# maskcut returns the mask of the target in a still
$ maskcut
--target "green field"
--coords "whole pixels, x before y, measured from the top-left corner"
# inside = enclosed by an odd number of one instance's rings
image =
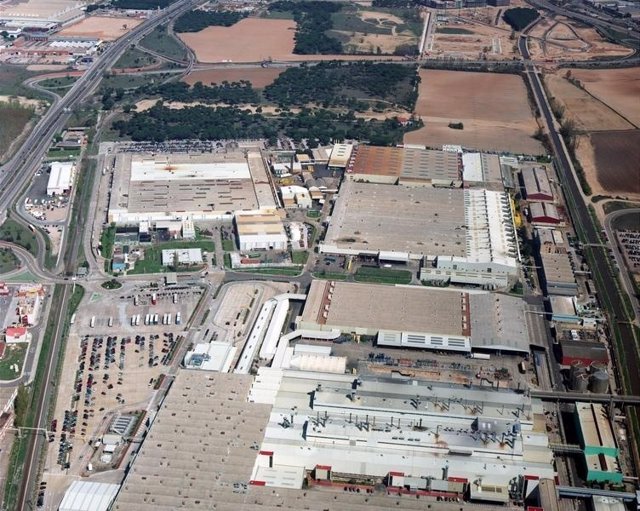
[[[35,257],[37,257],[37,251],[38,247],[36,237],[28,228],[23,226],[9,217],[0,228],[0,240],[14,243],[21,246],[31,253]]]
[[[151,75],[151,76],[140,74],[112,74],[103,79],[100,86],[104,89],[110,88],[113,89],[134,89],[150,83],[157,83],[162,81],[168,77],[168,74]]]
[[[327,272],[323,270],[312,274],[314,278],[330,280],[338,280],[342,281],[348,279],[348,274],[336,272]]]
[[[53,148],[48,151],[46,158],[50,160],[67,160],[71,159],[76,158],[80,155],[80,149],[67,149]]]
[[[0,361],[0,380],[5,381],[14,379],[20,376],[29,344],[30,343],[18,343],[16,344],[6,344],[5,352],[3,357]],[[18,364],[18,373],[10,368],[14,364]]]
[[[127,68],[139,68],[149,66],[154,64],[158,61],[154,57],[142,51],[132,47],[123,54],[113,67],[118,69]]]
[[[303,265],[307,262],[309,255],[308,251],[292,251],[291,254],[292,263],[298,265]]]
[[[171,271],[175,271],[162,265],[162,250],[170,249],[191,248],[199,248],[212,254],[215,250],[215,244],[211,241],[200,240],[191,242],[183,241],[174,241],[158,244],[144,248],[144,259],[136,261],[135,265],[133,270],[128,271],[128,274],[162,273]],[[196,266],[194,267],[179,267],[177,271],[197,271],[202,267]]]
[[[356,272],[354,277],[356,281],[363,282],[393,284],[409,284],[412,279],[412,273],[408,270],[397,270],[384,268],[368,267],[361,267]]]
[[[79,77],[69,76],[63,77],[46,79],[39,82],[38,81],[38,85],[51,91],[54,92],[60,96],[64,96],[71,88]]]
[[[321,211],[315,210],[309,210],[306,212],[306,216],[309,218],[311,218],[316,219],[321,217],[322,213]]]
[[[0,249],[0,274],[4,274],[19,268],[20,264],[19,260],[13,252],[9,249]]]
[[[297,276],[301,273],[301,268],[282,267],[284,268],[261,268],[242,270],[233,270],[244,273],[249,273],[265,275],[274,275],[293,276]]]
[[[436,33],[451,35],[472,35],[475,33],[467,29],[451,27],[439,27],[436,29]]]
[[[236,250],[235,244],[233,240],[229,239],[223,239],[222,242],[222,247],[225,252],[231,252]]]
[[[33,108],[27,108],[22,106],[17,102],[0,102],[0,160],[5,154],[11,145],[20,135],[24,130],[29,120],[33,117],[34,113]]]
[[[186,58],[186,50],[184,46],[172,36],[168,34],[166,26],[163,25],[155,29],[141,40],[140,45],[141,46],[172,59],[183,60]]]

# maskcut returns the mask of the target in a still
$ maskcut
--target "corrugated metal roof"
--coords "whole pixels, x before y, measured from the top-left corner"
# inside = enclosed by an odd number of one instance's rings
[[[106,511],[116,495],[120,485],[85,481],[74,481],[66,492],[58,511]]]

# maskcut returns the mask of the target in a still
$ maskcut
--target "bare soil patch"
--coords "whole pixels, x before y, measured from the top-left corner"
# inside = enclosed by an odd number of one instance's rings
[[[545,75],[545,81],[549,91],[556,101],[565,108],[565,116],[574,120],[579,129],[587,131],[600,130],[628,130],[634,127],[616,112],[564,78],[564,76],[552,75]],[[563,70],[562,75],[567,72]]]
[[[572,70],[572,76],[580,81],[585,89],[593,95],[623,115],[636,125],[640,125],[640,68],[598,70],[592,70],[578,69]]]
[[[75,24],[63,29],[59,34],[65,36],[77,36],[96,37],[105,40],[114,40],[120,38],[142,22],[142,20],[128,17],[116,17],[95,16],[88,17]]]
[[[235,68],[233,69],[218,69],[195,71],[186,76],[183,80],[190,85],[199,81],[206,85],[222,83],[224,81],[233,82],[237,82],[241,80],[246,80],[251,82],[254,88],[263,88],[272,83],[283,71],[283,69],[275,68],[257,68],[241,69]]]
[[[210,26],[199,32],[179,34],[180,38],[195,52],[198,62],[220,62],[224,61],[243,62],[255,62],[270,58],[277,60],[291,59],[294,45],[294,39],[296,24],[293,20],[286,20],[255,18],[246,18],[230,27]]]
[[[439,28],[443,31],[434,33],[433,48],[427,48],[432,55],[439,56],[447,56],[471,59],[476,59],[484,55],[488,58],[497,60],[504,59],[511,59],[515,55],[514,48],[515,41],[510,40],[511,31],[498,26],[490,26],[479,23],[470,17],[460,24],[448,24]],[[470,34],[447,34],[445,29],[461,29],[471,32]],[[497,11],[493,11],[493,16],[497,15]]]
[[[443,144],[459,144],[469,148],[532,154],[540,154],[544,152],[543,147],[533,136],[538,126],[530,109],[525,85],[521,77],[514,75],[433,70],[420,70],[421,81],[416,109],[416,113],[421,116],[425,124],[423,128],[405,135],[405,142],[422,144],[433,147],[437,147]],[[464,130],[455,130],[448,127],[449,122],[463,122]]]

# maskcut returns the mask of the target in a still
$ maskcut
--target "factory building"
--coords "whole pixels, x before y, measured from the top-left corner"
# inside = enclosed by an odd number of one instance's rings
[[[346,170],[346,178],[353,181],[383,184],[398,184],[412,186],[456,187],[462,186],[460,157],[457,153],[431,150],[423,148],[410,146],[400,147],[384,147],[361,145],[354,149],[353,155]]]
[[[527,478],[553,477],[552,455],[546,434],[534,428],[534,418],[542,412],[541,404],[520,392],[487,390],[480,387],[419,381],[399,381],[391,379],[286,370],[275,371],[264,367],[259,373],[249,395],[250,401],[272,405],[272,409],[251,477],[252,484],[283,488],[302,488],[304,474],[310,474],[317,483],[330,485],[342,477],[364,479],[382,479],[391,495],[401,489],[414,493],[426,490],[451,492],[462,495],[468,487],[471,500],[507,504],[517,484]]]
[[[533,202],[529,204],[529,212],[530,220],[534,226],[556,226],[563,225],[564,221],[557,208],[554,204],[539,202]]]
[[[204,261],[203,259],[202,250],[198,248],[192,248],[188,249],[170,249],[162,250],[162,266],[174,266],[175,264],[187,266],[202,265]]]
[[[334,144],[330,156],[328,160],[328,168],[335,171],[343,171],[346,169],[352,154],[354,147],[352,144]]]
[[[307,188],[300,186],[284,186],[280,188],[280,192],[283,203],[284,209],[293,209],[297,208],[304,209],[308,209],[312,207],[312,199],[309,191]]]
[[[241,151],[225,153],[167,153],[157,154],[117,152],[108,215],[109,221],[121,225],[137,224],[143,221],[153,222],[165,220],[180,220],[189,219],[194,222],[210,220],[231,219],[235,211],[249,211],[275,208],[276,204],[266,168],[260,152],[248,150],[246,155]]]
[[[595,403],[577,402],[574,416],[576,425],[576,429],[583,452],[583,461],[586,471],[586,482],[599,482],[622,483],[622,475],[617,457],[619,453],[612,426],[605,409],[602,404]]]
[[[535,229],[535,237],[539,247],[542,283],[547,295],[554,295],[575,296],[579,293],[573,269],[572,262],[563,238],[562,232],[555,229],[539,229]]]
[[[598,342],[577,340],[564,340],[560,342],[560,351],[561,357],[560,361],[562,365],[570,365],[578,363],[588,366],[593,363],[602,363],[607,364],[609,360],[608,352],[606,346]]]
[[[286,250],[288,243],[288,239],[282,222],[282,218],[274,211],[263,212],[259,211],[257,212],[238,212],[235,216],[235,221],[238,245],[241,251],[247,251],[261,249]]]
[[[502,170],[499,156],[494,154],[476,153],[462,153],[463,180],[465,187],[476,187],[480,186],[490,189],[495,189],[500,191],[504,188],[503,183]]]
[[[312,282],[305,305],[297,326],[303,330],[337,331],[359,335],[375,336],[377,344],[382,346],[407,347],[468,353],[475,349],[526,353],[530,350],[531,337],[528,327],[529,319],[525,313],[523,301],[518,297],[478,291],[471,293],[450,289],[396,286],[316,280]]]
[[[521,170],[523,183],[525,191],[525,197],[528,201],[547,202],[553,202],[554,198],[550,182],[546,170],[542,167],[526,167]]]
[[[60,511],[107,511],[114,499],[119,489],[119,485],[114,484],[86,481],[73,481],[65,493],[62,501],[58,509]]]
[[[397,260],[426,260],[420,275],[421,280],[436,280],[497,286],[503,285],[506,278],[517,274],[518,249],[508,196],[504,193],[475,189],[468,190],[444,188],[393,186],[346,181],[341,188],[324,241],[319,246],[320,252],[332,254],[378,256],[382,253],[395,254]]]
[[[49,196],[62,195],[70,191],[72,187],[75,171],[75,164],[71,162],[53,162],[51,165],[50,173],[47,185],[47,195]]]

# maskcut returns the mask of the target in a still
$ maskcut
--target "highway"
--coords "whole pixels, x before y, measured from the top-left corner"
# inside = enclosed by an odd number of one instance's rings
[[[199,0],[179,0],[133,29],[130,33],[108,46],[96,60],[90,70],[81,76],[64,98],[54,102],[10,161],[0,169],[0,224],[7,217],[8,211],[33,177],[43,158],[55,134],[63,128],[73,110],[77,106],[94,91],[101,81],[104,74],[130,46],[162,23],[169,21],[192,7]],[[41,428],[46,427],[52,390],[55,384],[52,380],[52,372],[56,368],[60,349],[62,332],[72,286],[64,286],[59,299],[55,300],[51,307],[50,318],[55,318],[55,327],[51,343],[51,347],[45,362],[45,376],[42,387],[36,390],[40,394],[33,396],[36,420],[34,427]],[[32,435],[28,439],[22,471],[18,470],[20,484],[15,509],[33,508],[32,496],[39,465],[39,457],[44,440],[43,435]],[[67,245],[71,254],[75,254],[82,225],[78,222],[79,227],[67,238]],[[41,238],[39,235],[39,262],[42,262],[44,251]],[[17,219],[22,223],[29,222],[24,219]]]
[[[568,210],[577,234],[582,243],[590,245],[585,251],[591,251],[593,263],[591,268],[600,304],[608,311],[610,323],[620,332],[623,353],[620,353],[618,343],[612,342],[616,356],[616,366],[620,372],[622,363],[626,366],[629,374],[629,387],[624,391],[634,395],[640,395],[640,361],[633,329],[628,320],[625,304],[618,287],[616,275],[611,267],[607,249],[601,245],[600,235],[592,219],[575,174],[566,149],[554,124],[554,119],[538,74],[532,64],[527,64],[525,75],[530,85],[548,129],[549,139],[556,157],[556,169],[564,192]],[[521,35],[518,42],[520,52],[525,60],[529,60],[530,56],[527,46],[527,35]],[[618,376],[622,384],[622,375]],[[612,338],[615,332],[611,332]]]

